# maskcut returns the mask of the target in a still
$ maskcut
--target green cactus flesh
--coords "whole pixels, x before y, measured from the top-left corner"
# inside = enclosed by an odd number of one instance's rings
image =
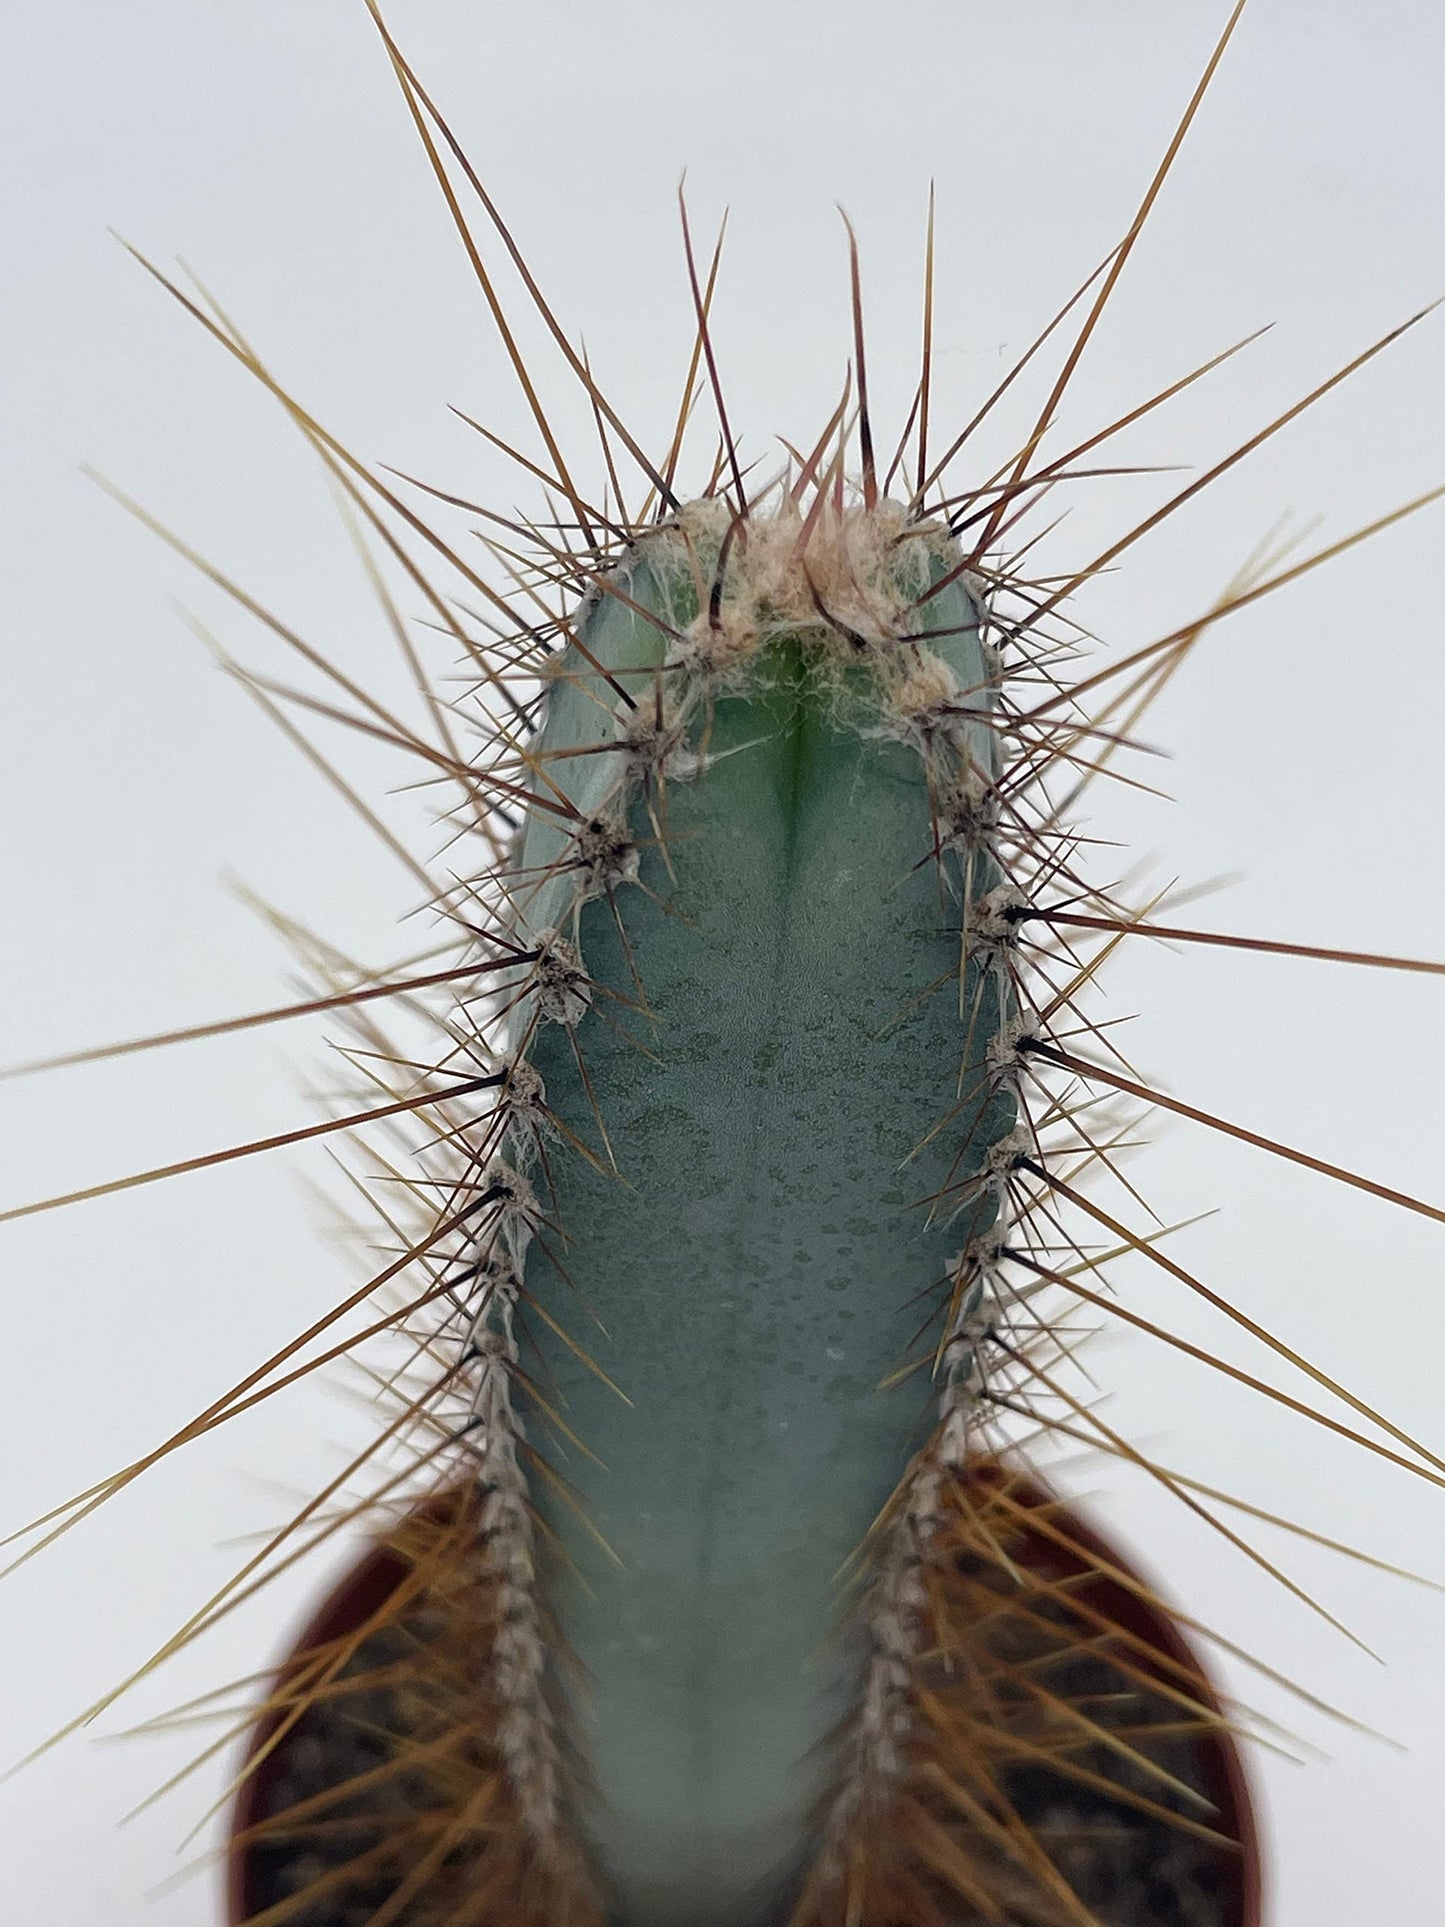
[[[1017,1100],[996,1067],[1014,1012],[1009,976],[967,929],[1003,878],[989,847],[946,833],[965,797],[987,791],[998,765],[992,682],[977,598],[946,535],[908,528],[891,503],[737,524],[711,499],[642,541],[592,596],[555,667],[540,734],[521,756],[534,797],[507,882],[512,933],[544,956],[515,982],[511,1024],[518,1105],[505,1154],[535,1191],[518,1320],[524,1428],[543,1469],[530,1480],[558,1631],[580,1666],[559,1668],[595,1789],[578,1815],[627,1927],[773,1922],[816,1840],[831,1735],[858,1699],[865,1641],[846,1605],[850,1561],[931,1430],[930,1370],[960,1251],[995,1219],[1000,1151],[1016,1124]],[[552,1131],[525,1125],[522,1081],[539,1073]]]

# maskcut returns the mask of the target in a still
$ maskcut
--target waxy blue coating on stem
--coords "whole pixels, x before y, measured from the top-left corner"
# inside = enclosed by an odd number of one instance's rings
[[[865,1649],[858,1629],[840,1629],[843,1569],[931,1429],[929,1364],[955,1256],[994,1216],[993,1194],[970,1182],[1016,1116],[984,1060],[1012,1006],[997,971],[961,961],[962,866],[953,852],[937,863],[925,758],[897,727],[871,671],[846,667],[819,625],[766,638],[732,682],[717,680],[688,717],[688,742],[707,756],[696,774],[631,785],[625,820],[642,849],[641,884],[613,891],[628,947],[605,895],[573,908],[580,873],[560,869],[574,825],[539,809],[519,841],[518,932],[575,934],[595,1000],[574,1033],[521,1007],[513,1020],[559,1121],[605,1161],[596,1116],[576,1064],[575,1037],[623,1182],[556,1141],[532,1172],[544,1221],[526,1262],[523,1365],[541,1395],[606,1468],[591,1463],[524,1394],[529,1434],[561,1478],[533,1475],[537,1510],[572,1568],[552,1573],[550,1603],[588,1679],[567,1673],[598,1795],[580,1815],[627,1927],[774,1927],[816,1842],[829,1735],[854,1700]],[[588,653],[643,705],[679,702],[689,672],[628,673],[676,660],[706,580],[651,537],[591,608],[580,635]],[[622,751],[556,758],[554,751],[611,741],[617,691],[570,648],[537,745],[546,777],[588,817],[620,791]],[[986,710],[990,676],[973,596],[959,579],[910,613],[975,709]],[[955,561],[950,545],[913,538],[893,566],[936,581]],[[988,721],[957,725],[976,765],[997,767]],[[1001,881],[991,856],[973,854],[967,872],[974,901]],[[627,1394],[627,1405],[558,1338],[555,1320]],[[879,1382],[918,1356],[922,1367],[885,1391]]]

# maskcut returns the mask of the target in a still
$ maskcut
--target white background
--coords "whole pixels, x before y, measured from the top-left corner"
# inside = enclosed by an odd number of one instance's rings
[[[414,888],[199,648],[168,599],[186,600],[246,659],[287,675],[276,647],[79,475],[92,462],[367,680],[402,686],[315,465],[286,423],[107,235],[111,226],[164,262],[184,254],[306,404],[359,450],[505,508],[537,497],[445,412],[450,401],[536,447],[360,0],[10,1],[0,84],[3,697],[0,701],[0,1062],[260,1006],[285,994],[279,946],[220,883],[225,869],[363,956],[399,955]],[[860,4],[514,5],[395,0],[392,19],[617,403],[655,447],[681,381],[689,321],[673,195],[683,166],[700,236],[733,209],[716,333],[735,423],[753,454],[822,425],[849,353],[841,201],[862,243],[877,414],[896,425],[913,383],[927,182],[939,190],[938,424],[961,419],[1124,228],[1224,18],[1221,4]],[[1255,0],[1068,401],[1062,432],[1074,440],[1265,320],[1274,333],[1123,444],[1118,460],[1206,464],[1445,285],[1443,15],[1429,0]],[[1175,760],[1133,767],[1176,800],[1100,797],[1094,826],[1156,856],[1156,878],[1239,878],[1194,919],[1247,932],[1445,957],[1437,769],[1445,695],[1438,641],[1439,507],[1213,633],[1147,725]],[[355,1280],[304,1183],[327,1165],[298,1153],[4,1227],[0,1520],[17,1524],[147,1448]],[[1331,1726],[1229,1664],[1226,1683],[1327,1750],[1306,1768],[1260,1759],[1275,1927],[1425,1918],[1437,1893],[1430,1844],[1445,1786],[1445,1600],[1260,1531],[1260,1541],[1386,1658],[1369,1661],[1157,1496],[1090,1465],[1070,1475],[1188,1607],[1409,1749]],[[1106,1014],[1139,1013],[1128,1048],[1170,1090],[1407,1190],[1440,1200],[1441,982],[1156,947],[1119,959]],[[224,1430],[0,1586],[0,1736],[15,1757],[134,1666],[225,1577],[243,1535],[334,1469],[357,1417],[322,1387]],[[1438,1448],[1445,1230],[1179,1124],[1132,1167],[1165,1217],[1221,1206],[1173,1252]],[[1078,612],[1116,647],[1134,647],[1200,609],[1284,510],[1335,536],[1445,478],[1445,317],[1435,318],[1129,556]],[[324,1025],[3,1086],[1,1203],[16,1203],[304,1121]],[[221,1761],[123,1831],[114,1822],[202,1742],[68,1743],[0,1790],[6,1918],[36,1927],[215,1921],[209,1874],[152,1898],[178,1865],[175,1843],[224,1786]],[[1442,1577],[1445,1498],[1150,1352],[1109,1340],[1096,1357],[1115,1425],[1188,1469]],[[137,1699],[137,1717],[266,1664],[317,1575],[280,1589]],[[1159,494],[1159,479],[1083,484],[1053,566],[1085,558]],[[1258,1363],[1148,1273],[1127,1275],[1133,1302]],[[546,366],[584,476],[600,472],[560,371]],[[369,794],[406,776],[381,757],[341,747]]]

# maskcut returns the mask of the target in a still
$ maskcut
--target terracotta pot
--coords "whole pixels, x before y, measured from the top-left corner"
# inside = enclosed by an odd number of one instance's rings
[[[1129,1560],[1076,1509],[1064,1506],[1043,1484],[988,1462],[973,1467],[972,1480],[984,1486],[1008,1483],[1014,1499],[1044,1520],[1045,1511],[1067,1546],[1042,1528],[1025,1530],[1021,1562],[1036,1576],[1052,1579],[1083,1579],[1071,1595],[1191,1677],[1191,1696],[1218,1716],[1221,1704],[1198,1652],[1176,1620],[1146,1596],[1152,1589]],[[1224,1927],[1260,1927],[1263,1920],[1263,1878],[1258,1825],[1240,1752],[1223,1724],[1195,1741],[1202,1788],[1216,1810],[1210,1825],[1238,1844],[1236,1853],[1219,1856],[1225,1891]],[[1141,1664],[1162,1679],[1169,1669],[1145,1660]],[[1139,1583],[1142,1594],[1123,1581]]]
[[[1217,1714],[1220,1707],[1199,1657],[1177,1623],[1106,1568],[1113,1568],[1127,1580],[1139,1580],[1131,1563],[1075,1510],[1065,1507],[1039,1483],[985,1461],[972,1469],[971,1478],[981,1490],[1006,1484],[1013,1500],[1040,1522],[1024,1525],[1010,1555],[1032,1575],[1047,1580],[1075,1580],[1070,1595],[1160,1656],[1157,1663],[1140,1660],[1142,1669],[1163,1680],[1171,1662],[1190,1676],[1192,1697]],[[1193,1740],[1199,1782],[1216,1810],[1211,1825],[1237,1843],[1237,1852],[1218,1855],[1224,1896],[1223,1927],[1262,1927],[1262,1877],[1258,1832],[1247,1781],[1237,1747],[1223,1726]],[[391,1543],[377,1543],[343,1575],[296,1638],[275,1677],[279,1686],[294,1672],[301,1655],[357,1632],[390,1600],[412,1571],[411,1561]],[[241,1927],[268,1902],[261,1893],[259,1854],[247,1841],[248,1832],[271,1810],[278,1782],[286,1770],[289,1740],[284,1738],[244,1781],[233,1810],[227,1889],[227,1927]],[[283,1715],[276,1711],[258,1723],[247,1758],[254,1761],[275,1735]],[[431,1501],[414,1516],[425,1522],[447,1522],[455,1500]],[[1049,1527],[1071,1543],[1062,1546]]]
[[[393,1595],[409,1574],[409,1562],[390,1544],[378,1543],[365,1552],[338,1580],[295,1639],[275,1675],[278,1686],[294,1670],[298,1656],[358,1631]],[[248,1832],[266,1815],[279,1776],[285,1741],[242,1782],[234,1805],[226,1873],[227,1927],[240,1927],[263,1907],[258,1890],[260,1869],[257,1854],[245,1843]],[[247,1749],[247,1765],[268,1745],[285,1715],[278,1711],[258,1723]]]

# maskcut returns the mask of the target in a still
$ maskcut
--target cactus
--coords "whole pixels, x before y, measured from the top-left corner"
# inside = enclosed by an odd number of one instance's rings
[[[690,505],[601,580],[551,681],[544,727],[517,774],[540,800],[519,840],[509,930],[540,956],[518,988],[513,1062],[538,1074],[557,1128],[592,1156],[559,1145],[548,1159],[544,1212],[553,1230],[527,1244],[524,1291],[540,1322],[521,1360],[608,1469],[576,1468],[588,1520],[616,1557],[603,1556],[571,1508],[542,1486],[541,1515],[586,1582],[560,1589],[561,1628],[590,1675],[589,1751],[608,1801],[597,1839],[631,1920],[766,1921],[801,1859],[818,1788],[799,1772],[858,1695],[860,1655],[832,1651],[837,1579],[921,1442],[913,1377],[879,1391],[917,1340],[918,1303],[951,1279],[957,1322],[944,1370],[967,1381],[987,1243],[1016,1112],[1005,1048],[1017,1003],[1004,960],[1003,875],[979,818],[997,774],[991,670],[957,543],[884,500],[834,509],[825,490],[807,514],[791,492],[773,512],[708,500]],[[529,1153],[534,1126],[512,1126],[511,1144]]]
[[[261,1717],[284,1772],[248,1842],[267,1862],[266,1927],[460,1927],[465,1920],[630,1927],[908,1927],[933,1919],[1119,1927],[1139,1857],[1212,1927],[1228,1919],[1199,1749],[1229,1728],[1205,1681],[1092,1609],[1073,1583],[1030,1568],[1050,1504],[1020,1499],[1031,1432],[1104,1450],[1170,1489],[1263,1565],[1213,1501],[1124,1442],[1069,1371],[1079,1304],[1181,1341],[1104,1294],[1099,1251],[1132,1254],[1202,1295],[1281,1358],[1296,1353],[1175,1261],[1102,1185],[1141,1105],[1161,1104],[1366,1189],[1383,1187],[1184,1105],[1139,1080],[1087,1015],[1094,974],[1127,935],[1222,943],[1087,873],[1075,809],[1204,628],[1324,559],[1257,561],[1214,609],[1115,669],[1066,678],[1059,620],[1071,592],[1128,546],[1132,533],[1066,581],[1031,581],[1004,546],[1017,519],[1105,437],[1044,461],[1038,445],[1140,228],[1137,220],[1094,297],[1034,432],[1007,473],[949,493],[929,456],[926,346],[909,482],[878,478],[854,252],[854,364],[839,409],[777,480],[748,483],[721,399],[704,292],[687,244],[698,331],[676,438],[649,459],[564,342],[598,422],[612,486],[599,507],[579,490],[543,422],[555,519],[497,537],[516,594],[501,598],[382,475],[362,465],[285,392],[217,308],[167,284],[304,431],[361,520],[478,674],[466,718],[490,722],[481,751],[461,747],[452,707],[433,691],[425,741],[354,689],[355,720],[456,786],[456,823],[490,852],[437,893],[453,942],[443,965],[367,975],[298,933],[315,996],[349,1022],[372,1083],[344,1118],[264,1141],[271,1146],[353,1125],[411,1132],[412,1165],[384,1143],[376,1209],[402,1251],[369,1285],[394,1292],[371,1326],[415,1349],[384,1368],[392,1419],[349,1471],[377,1476],[339,1515],[313,1501],[170,1644],[204,1632],[270,1568],[355,1521],[391,1532],[411,1575],[358,1635],[326,1642],[280,1680]],[[1305,1360],[1318,1421],[1438,1486],[1445,1462]],[[306,1370],[298,1340],[160,1449],[190,1442]],[[713,475],[682,491],[682,420],[711,393],[721,440]],[[385,42],[439,172],[451,137],[390,37]],[[42,1542],[130,1483],[142,1461],[57,1510]],[[458,605],[484,594],[508,633],[485,647]],[[646,499],[626,509],[612,464],[619,448],[643,471]],[[426,999],[429,1058],[386,1023]],[[212,568],[211,577],[290,643],[298,638]],[[442,565],[428,577],[394,530]]]

